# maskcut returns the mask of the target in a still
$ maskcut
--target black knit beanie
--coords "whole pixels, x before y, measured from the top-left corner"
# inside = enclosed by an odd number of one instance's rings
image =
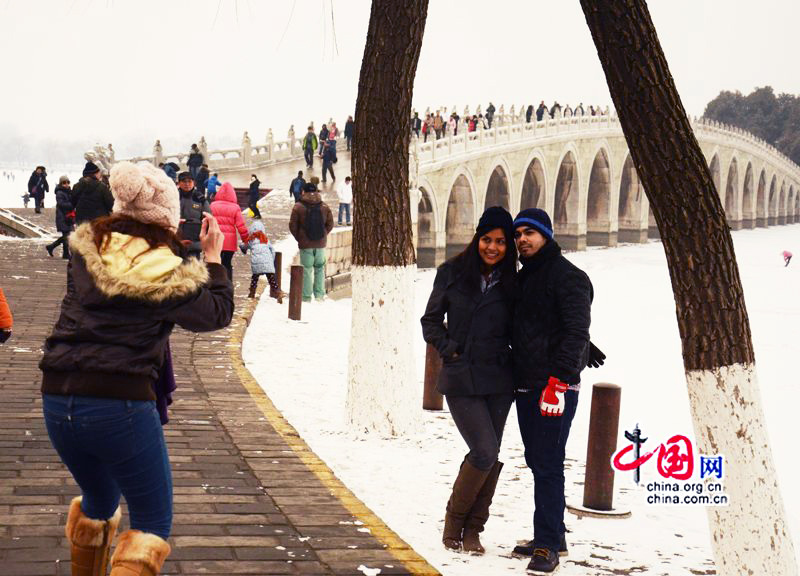
[[[87,161],[84,169],[82,175],[87,176],[94,174],[100,171],[99,167],[91,161]]]
[[[546,211],[538,208],[528,208],[520,212],[514,220],[513,227],[515,229],[521,226],[526,226],[531,227],[537,230],[549,240],[553,240],[553,228],[551,220]]]
[[[513,237],[513,220],[509,212],[500,206],[494,206],[486,209],[480,219],[476,228],[476,233],[483,234],[491,230],[499,228],[503,230],[507,238]]]

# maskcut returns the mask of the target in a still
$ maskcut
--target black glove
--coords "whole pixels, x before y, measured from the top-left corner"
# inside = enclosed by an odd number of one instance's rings
[[[0,330],[0,343],[3,343],[7,341],[10,337],[13,331],[9,330]]]
[[[590,341],[589,344],[589,356],[587,364],[587,367],[592,368],[597,368],[604,364],[605,359],[606,355]]]

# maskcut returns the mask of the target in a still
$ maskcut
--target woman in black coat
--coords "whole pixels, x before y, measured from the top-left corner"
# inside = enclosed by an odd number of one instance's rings
[[[257,203],[260,198],[260,190],[259,192],[260,182],[255,174],[251,174],[251,182],[249,188],[249,202],[248,206],[253,213],[255,219],[261,219],[261,215],[257,205]]]
[[[46,246],[47,251],[52,258],[53,252],[58,245],[62,244],[62,258],[69,259],[70,255],[68,244],[68,237],[74,228],[75,214],[75,209],[72,203],[71,198],[70,182],[68,176],[61,176],[58,185],[55,190],[56,204],[56,227],[61,236],[52,243]]]
[[[504,427],[513,398],[513,378],[510,347],[513,298],[516,272],[516,253],[511,215],[502,207],[491,207],[483,213],[471,242],[464,251],[439,267],[425,313],[421,320],[425,341],[433,345],[442,357],[443,366],[437,388],[445,396],[456,426],[470,449],[462,464],[446,509],[443,543],[446,548],[480,554],[485,553],[478,536],[489,516],[489,508],[503,463],[497,460]]]

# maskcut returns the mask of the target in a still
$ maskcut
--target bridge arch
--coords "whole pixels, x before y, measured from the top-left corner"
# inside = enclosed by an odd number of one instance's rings
[[[546,166],[544,156],[540,150],[536,149],[528,157],[525,164],[525,170],[521,184],[519,209],[520,211],[527,208],[537,208],[546,209],[547,205],[547,177],[545,166]]]
[[[743,228],[755,228],[756,218],[753,178],[753,169],[752,162],[748,162],[745,173],[743,186],[742,201],[741,224]]]
[[[570,143],[565,148],[559,160],[554,195],[553,221],[554,231],[560,245],[568,249],[580,249],[585,247],[585,229],[581,225],[580,210],[580,191],[578,155],[574,145]]]
[[[421,177],[418,183],[419,195],[417,218],[417,265],[421,268],[435,267],[443,258],[445,252],[436,247],[442,245],[439,241],[440,235],[438,208],[436,201],[437,195],[435,190],[427,179]]]
[[[463,250],[470,242],[474,234],[474,228],[476,220],[476,188],[474,178],[470,170],[464,166],[460,166],[454,175],[452,182],[448,190],[448,197],[444,228],[446,233],[445,248],[445,258],[449,259]]]
[[[736,157],[733,157],[729,165],[724,195],[724,207],[727,220],[730,227],[735,230],[741,228],[741,217],[738,211],[739,202],[738,201],[739,180],[738,169],[738,163]]]
[[[767,227],[768,209],[766,194],[766,171],[762,168],[759,179],[756,196],[756,225],[759,227]]]
[[[587,245],[613,246],[617,244],[616,231],[612,232],[611,203],[611,177],[610,156],[607,147],[600,147],[594,155],[588,180],[586,215],[587,235],[586,239]]]
[[[768,225],[772,226],[777,224],[777,202],[778,198],[777,187],[777,175],[773,174],[770,185],[768,199]]]
[[[795,190],[793,185],[790,185],[787,199],[786,218],[786,223],[789,224],[796,222],[794,210],[795,196]]]
[[[709,164],[709,168],[715,188],[720,196],[722,194],[721,183],[720,165],[718,152],[715,151]]]
[[[618,209],[618,240],[622,242],[645,242],[647,238],[647,224],[645,220],[645,205],[649,205],[645,198],[644,189],[639,178],[630,153],[627,154],[621,173]]]
[[[507,162],[503,157],[496,164],[489,176],[485,189],[483,210],[492,206],[501,206],[510,212],[511,210],[511,185],[510,176],[511,172]]]
[[[777,210],[777,216],[778,224],[786,224],[786,183],[784,180],[781,184]]]

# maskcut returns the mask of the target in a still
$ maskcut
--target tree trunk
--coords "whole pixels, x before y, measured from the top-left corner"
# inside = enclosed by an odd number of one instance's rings
[[[355,132],[351,160],[354,192],[353,267],[351,274],[353,302],[347,405],[348,417],[356,430],[398,434],[413,428],[418,413],[419,394],[414,367],[413,334],[418,325],[414,316],[414,278],[416,269],[412,235],[409,190],[409,163],[410,119],[413,85],[424,32],[428,0],[373,0],[366,44],[361,70],[355,116]]]
[[[797,574],[797,566],[769,446],[756,374],[750,329],[731,235],[718,194],[679,97],[644,0],[580,0],[599,55],[635,166],[647,194],[661,235],[672,282],[695,432],[701,454],[719,454],[725,457],[725,486],[730,499],[730,506],[709,508],[712,542],[719,575],[761,574],[780,575]]]

